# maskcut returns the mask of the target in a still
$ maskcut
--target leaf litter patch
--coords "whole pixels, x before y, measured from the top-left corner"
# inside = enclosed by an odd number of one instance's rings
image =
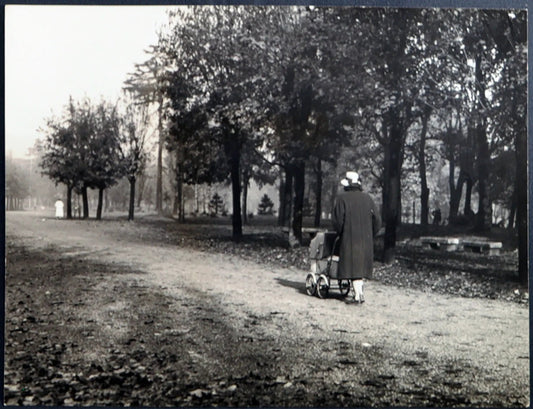
[[[126,267],[85,262],[81,270],[78,258],[63,258],[53,251],[36,252],[10,245],[6,276],[6,344],[4,397],[8,405],[175,406],[288,406],[309,407],[332,406],[344,407],[365,406],[468,406],[480,403],[490,406],[524,406],[527,397],[522,396],[520,386],[484,374],[484,369],[474,367],[467,362],[431,359],[423,350],[406,357],[392,354],[371,342],[353,343],[349,332],[318,333],[313,348],[308,348],[290,331],[282,332],[279,338],[265,335],[258,322],[265,318],[249,312],[244,324],[248,324],[245,334],[239,330],[244,323],[235,323],[218,308],[215,300],[197,292],[184,290],[174,299],[133,279],[122,280],[119,275],[129,272]],[[106,319],[114,325],[125,323],[123,331],[109,331],[105,329]],[[90,317],[95,309],[101,317]]]

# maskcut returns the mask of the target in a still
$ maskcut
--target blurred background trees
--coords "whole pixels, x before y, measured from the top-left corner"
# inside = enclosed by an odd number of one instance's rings
[[[5,193],[6,201],[5,205],[6,210],[22,210],[23,206],[23,200],[30,194],[29,178],[26,172],[10,158],[7,158],[5,165]]]
[[[142,112],[134,112],[134,106],[128,106],[125,113],[121,116],[116,105],[103,101],[96,105],[87,99],[77,103],[71,99],[65,108],[62,117],[50,117],[41,131],[45,137],[39,141],[38,148],[40,155],[39,165],[43,174],[48,176],[57,184],[65,184],[67,192],[67,218],[72,218],[72,191],[81,193],[83,205],[83,218],[89,218],[88,189],[97,189],[98,195],[96,218],[101,220],[105,190],[114,185],[125,175],[130,181],[130,190],[134,194],[135,177],[144,169],[144,144],[146,120]]]

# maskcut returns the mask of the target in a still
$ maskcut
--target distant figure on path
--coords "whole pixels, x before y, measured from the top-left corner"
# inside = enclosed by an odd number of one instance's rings
[[[357,172],[351,171],[346,173],[346,178],[341,181],[345,191],[338,195],[334,208],[332,221],[334,228],[340,237],[340,246],[338,279],[349,279],[351,283],[351,297],[348,301],[360,303],[364,302],[363,285],[363,278],[372,278],[373,268],[373,237],[379,230],[381,223],[379,212],[370,196],[362,190],[361,181]]]
[[[442,217],[440,208],[438,208],[432,212],[433,220],[433,224],[436,225],[440,225]]]
[[[64,205],[61,199],[57,199],[55,203],[55,217],[58,218],[63,218],[64,216]]]

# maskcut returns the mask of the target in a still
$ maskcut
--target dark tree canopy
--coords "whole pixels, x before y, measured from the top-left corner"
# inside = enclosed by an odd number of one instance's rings
[[[183,221],[184,185],[230,183],[233,238],[240,241],[246,220],[248,187],[252,179],[261,184],[279,182],[279,222],[289,227],[291,243],[303,242],[304,216],[314,216],[314,226],[320,226],[322,214],[330,213],[341,177],[348,170],[357,170],[374,199],[381,199],[385,233],[384,261],[393,261],[397,229],[408,215],[426,225],[433,208],[442,206],[443,221],[483,232],[490,230],[497,214],[506,214],[509,226],[518,228],[521,246],[527,242],[527,199],[522,188],[527,182],[527,15],[525,10],[442,9],[341,7],[193,6],[171,9],[167,23],[144,63],[137,65],[124,86],[138,107],[157,109],[157,143],[156,208],[161,211],[164,146],[167,150],[171,182]],[[51,118],[46,125],[43,169],[53,180],[77,191],[89,188],[105,189],[125,174],[131,182],[143,172],[144,158],[141,140],[127,139],[140,131],[119,115],[113,105],[70,101],[61,118]],[[528,251],[521,247],[521,272]],[[129,158],[128,166],[113,166]]]

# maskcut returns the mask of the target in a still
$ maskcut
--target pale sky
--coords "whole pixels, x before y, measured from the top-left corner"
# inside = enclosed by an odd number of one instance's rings
[[[5,8],[5,152],[16,158],[26,156],[28,148],[32,147],[36,138],[41,136],[36,130],[45,123],[45,119],[53,114],[60,115],[70,96],[77,100],[87,96],[94,102],[99,102],[101,97],[114,101],[119,96],[127,74],[134,71],[134,64],[144,62],[149,56],[143,51],[157,41],[157,29],[166,21],[165,6],[91,6],[9,5]]]

